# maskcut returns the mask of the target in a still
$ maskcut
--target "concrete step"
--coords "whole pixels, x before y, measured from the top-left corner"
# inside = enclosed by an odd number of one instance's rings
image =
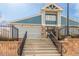
[[[50,40],[47,38],[37,38],[39,39],[36,38],[34,39],[26,39],[29,40]]]
[[[23,54],[23,56],[60,56],[60,54]]]
[[[56,54],[60,54],[56,51],[41,51],[37,52],[39,51],[35,51],[31,52],[33,51],[29,52],[31,51],[27,51],[22,54],[24,55],[31,55],[32,54],[33,55],[44,54],[42,55],[47,54],[51,54],[55,55]]]
[[[28,42],[27,40],[26,44],[29,43],[41,43],[39,44],[44,43],[51,43],[52,45],[52,42],[46,41],[42,42],[44,41],[32,41],[34,42],[30,41]]]
[[[25,43],[25,45],[54,45],[51,43],[40,43],[36,42],[38,43]]]
[[[34,43],[27,43],[26,41],[25,45],[54,45],[51,43],[42,43],[38,42]]]
[[[41,45],[37,46],[39,45],[29,45],[31,46],[26,45],[23,47],[28,48],[52,48],[50,47],[55,48],[57,47],[53,46]]]
[[[46,56],[44,55],[49,56],[59,56],[60,55],[56,48],[52,42],[51,40],[47,39],[36,39],[38,40],[34,39],[35,40],[31,39],[27,39],[23,49],[23,54],[21,55],[26,56],[24,55],[29,56]]]
[[[50,41],[52,40],[46,39],[26,39],[26,41]]]
[[[24,46],[24,48],[51,48],[51,47],[52,46]],[[52,47],[53,48],[54,48],[56,47]]]
[[[26,42],[51,42],[51,40],[26,40]]]
[[[52,44],[26,44],[23,46],[28,46],[26,47],[31,46],[35,46],[33,47],[37,46],[41,46],[39,47],[43,46],[50,47],[56,47]]]
[[[41,49],[33,49],[29,50],[24,50],[24,52],[59,52],[55,49],[51,50],[52,49],[45,49],[47,50]]]
[[[51,40],[37,40],[39,39],[35,40],[28,40],[30,39],[26,40],[26,41],[25,45],[30,44],[47,44],[45,45],[49,44],[52,44],[53,45]]]
[[[52,50],[56,49],[58,48],[54,48],[50,47],[51,48],[22,48],[25,50],[49,50],[47,49]]]

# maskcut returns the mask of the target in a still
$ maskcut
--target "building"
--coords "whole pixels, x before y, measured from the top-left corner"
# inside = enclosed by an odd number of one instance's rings
[[[27,30],[27,38],[30,39],[44,38],[47,36],[46,33],[47,28],[51,28],[58,27],[66,26],[66,22],[67,18],[61,15],[62,11],[64,11],[64,9],[59,6],[55,4],[48,4],[40,10],[42,11],[36,15],[33,15],[35,16],[25,18],[19,19],[15,21],[11,22],[11,24],[15,25],[19,30],[19,38],[23,38],[24,35]],[[78,26],[79,24],[79,23],[71,19],[69,19],[69,23],[71,23],[68,25],[73,26]]]

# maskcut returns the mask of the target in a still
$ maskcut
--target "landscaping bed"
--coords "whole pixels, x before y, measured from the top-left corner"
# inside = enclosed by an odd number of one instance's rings
[[[0,56],[18,56],[18,49],[20,45],[20,41],[0,41]]]
[[[16,38],[11,39],[11,38],[0,37],[0,56],[18,56],[18,51],[21,41]]]

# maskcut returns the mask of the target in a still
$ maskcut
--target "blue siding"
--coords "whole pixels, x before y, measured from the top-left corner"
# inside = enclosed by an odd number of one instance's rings
[[[36,16],[31,18],[18,21],[15,22],[17,23],[21,23],[32,24],[41,24],[41,16],[39,15],[40,16]]]
[[[67,22],[67,18],[66,18],[62,16],[61,17],[61,22],[62,26],[66,26]],[[69,20],[69,25],[72,26],[79,26],[79,23],[72,20]]]
[[[31,18],[18,21],[14,22],[16,23],[20,23],[31,24],[41,24],[41,15],[37,16]],[[61,24],[62,26],[66,26],[67,20],[65,19],[68,19],[62,16],[61,17]],[[72,26],[79,26],[79,23],[72,20],[69,20],[69,25]],[[48,20],[44,21],[47,23],[45,24],[53,24],[51,25],[55,24],[54,25],[58,22],[54,21],[46,21]]]
[[[56,25],[58,23],[55,21],[46,21],[48,20],[45,21],[47,25],[48,24]]]

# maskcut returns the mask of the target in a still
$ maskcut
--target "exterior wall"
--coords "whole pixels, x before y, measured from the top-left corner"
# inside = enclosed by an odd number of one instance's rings
[[[17,27],[19,30],[19,38],[23,38],[26,31],[27,31],[27,39],[34,39],[41,38],[41,36],[42,30],[41,25],[32,25],[28,24],[30,25],[24,24],[18,24],[14,26]]]

